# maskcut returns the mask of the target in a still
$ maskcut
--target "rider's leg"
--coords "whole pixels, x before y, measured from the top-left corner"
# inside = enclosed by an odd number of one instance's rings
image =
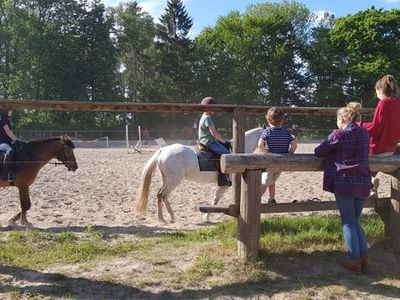
[[[10,145],[6,144],[7,143],[4,143],[0,144],[0,150],[5,153],[3,160],[3,174],[2,179],[4,180],[11,181],[15,178],[14,174],[12,170],[13,164],[13,156],[14,152]]]

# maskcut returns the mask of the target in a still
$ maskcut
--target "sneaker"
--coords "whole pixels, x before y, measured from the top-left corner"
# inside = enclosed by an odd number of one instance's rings
[[[273,203],[273,204],[277,203],[275,199],[274,198],[270,198],[267,203]]]

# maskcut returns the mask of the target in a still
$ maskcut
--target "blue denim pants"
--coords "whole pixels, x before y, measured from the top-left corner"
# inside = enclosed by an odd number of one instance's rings
[[[216,141],[212,141],[212,142],[207,144],[206,147],[211,151],[217,154],[221,154],[219,155],[226,154],[230,154],[231,152],[223,145],[220,142]]]
[[[3,153],[9,154],[10,152],[11,150],[12,152],[12,148],[9,144],[5,143],[1,143],[0,146],[0,151],[5,152]]]
[[[344,241],[350,256],[353,259],[359,259],[363,256],[367,254],[368,250],[367,240],[364,231],[359,223],[359,219],[366,199],[362,198],[354,197],[346,197],[341,195],[335,194],[336,203],[339,210],[342,222],[343,227],[343,231]]]

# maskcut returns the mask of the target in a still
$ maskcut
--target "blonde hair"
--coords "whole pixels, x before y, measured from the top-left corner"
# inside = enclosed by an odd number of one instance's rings
[[[268,123],[274,126],[281,126],[283,122],[284,118],[284,114],[283,110],[277,107],[270,107],[265,117]]]
[[[362,107],[361,103],[355,102],[351,102],[346,105],[346,106],[339,109],[338,108],[337,115],[343,118],[347,123],[354,123],[360,119],[361,115],[359,111]]]
[[[382,92],[384,96],[388,97],[392,97],[394,98],[398,97],[400,90],[394,77],[395,76],[390,75],[386,75],[381,78],[381,79],[377,81],[375,85],[375,89]]]

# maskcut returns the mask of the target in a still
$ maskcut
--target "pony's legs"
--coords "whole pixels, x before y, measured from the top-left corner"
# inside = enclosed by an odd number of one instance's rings
[[[16,221],[20,219],[21,213],[20,211],[19,213],[18,213],[13,217],[9,219],[8,224],[8,225],[12,226],[16,225]]]
[[[172,208],[168,200],[167,199],[169,194],[179,185],[180,181],[180,180],[168,178],[168,180],[166,176],[162,175],[163,187],[158,191],[157,195],[158,201],[157,200],[158,207],[157,205],[158,211],[158,217],[159,221],[166,223],[166,222],[163,216],[162,207],[163,203],[164,203],[170,215],[170,223],[174,223],[175,219],[174,214],[172,210]]]
[[[19,218],[21,225],[29,227],[33,226],[32,225],[27,219],[26,212],[30,209],[31,205],[31,203],[29,195],[29,187],[19,187],[19,193],[21,209],[21,212],[17,214],[12,218],[8,221],[9,225],[15,225]]]
[[[229,187],[227,186],[221,186],[217,189],[216,194],[211,203],[211,205],[217,205],[219,201],[222,197],[226,191]],[[210,215],[211,214],[207,213],[203,216],[203,220],[206,222],[210,222]]]

